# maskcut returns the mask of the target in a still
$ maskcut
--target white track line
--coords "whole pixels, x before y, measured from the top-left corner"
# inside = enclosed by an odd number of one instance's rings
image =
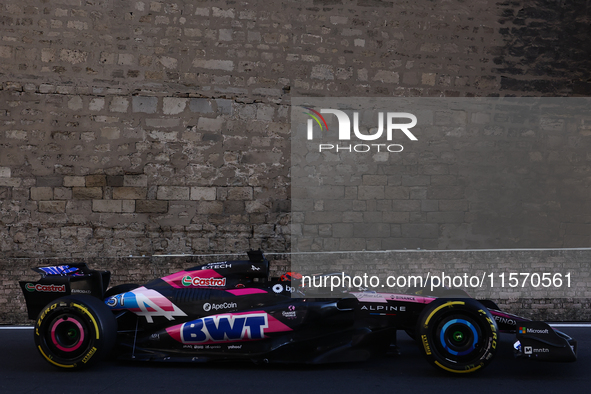
[[[35,328],[32,326],[0,326],[0,330],[27,330]]]
[[[591,323],[547,323],[552,327],[560,327],[579,328],[587,328],[591,327]]]
[[[334,254],[385,254],[395,252],[423,252],[433,253],[466,252],[509,252],[532,251],[589,251],[591,248],[525,248],[503,249],[465,249],[457,250],[453,249],[447,250],[415,249],[399,249],[389,250],[367,251],[337,251],[315,252],[294,252],[290,251],[282,252],[273,252],[263,253],[267,256],[276,255],[289,255]],[[204,257],[227,256],[244,256],[245,253],[229,253],[227,254],[161,254],[149,256],[129,256],[132,257]]]

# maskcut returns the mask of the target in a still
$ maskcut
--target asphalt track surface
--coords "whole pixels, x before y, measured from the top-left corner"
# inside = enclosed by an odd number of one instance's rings
[[[268,365],[255,365],[248,363],[199,364],[181,364],[104,361],[89,370],[76,372],[58,370],[43,360],[34,347],[32,330],[0,328],[0,393],[230,393],[243,394],[248,393],[297,394],[318,393],[326,394],[335,393],[460,393],[464,392],[487,393],[585,393],[591,386],[591,324],[586,326],[558,328],[578,340],[578,360],[574,363],[543,363],[515,359],[512,354],[513,335],[503,334],[495,360],[484,370],[468,376],[451,376],[437,370],[425,361],[414,342],[403,333],[398,336],[401,355],[389,355],[362,363],[324,365],[320,366]]]

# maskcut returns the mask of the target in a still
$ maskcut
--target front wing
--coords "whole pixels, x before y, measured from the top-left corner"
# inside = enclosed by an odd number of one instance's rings
[[[555,330],[546,323],[537,321],[526,321],[519,324],[517,332],[517,342],[514,343],[515,356],[541,361],[571,362],[576,361],[577,342],[569,336],[559,331]]]

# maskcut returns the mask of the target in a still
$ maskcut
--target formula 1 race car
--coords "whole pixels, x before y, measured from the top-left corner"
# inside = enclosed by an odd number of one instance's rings
[[[439,289],[429,292],[422,288],[409,289],[406,294],[379,293],[344,289],[340,297],[321,297],[288,276],[269,280],[269,262],[260,251],[250,251],[248,260],[217,262],[190,268],[152,281],[142,286],[125,284],[108,289],[110,272],[91,270],[84,264],[77,264],[35,268],[43,277],[36,282],[20,281],[25,296],[29,318],[35,319],[34,337],[39,353],[50,363],[66,370],[86,367],[114,352],[122,359],[170,361],[250,360],[256,362],[297,363],[324,363],[365,360],[373,355],[386,352],[395,341],[397,330],[404,330],[415,339],[425,357],[432,365],[451,373],[470,373],[481,369],[490,363],[496,353],[499,332],[515,333],[517,338],[514,347],[515,356],[544,361],[576,361],[576,341],[542,322],[533,321],[500,311],[494,302],[487,300],[476,301],[454,290]],[[292,297],[297,292],[300,298]]]

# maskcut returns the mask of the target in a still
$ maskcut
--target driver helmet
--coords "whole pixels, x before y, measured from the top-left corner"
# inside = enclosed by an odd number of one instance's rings
[[[287,281],[300,280],[302,279],[302,275],[296,272],[287,272],[281,276],[280,279],[282,281]]]

